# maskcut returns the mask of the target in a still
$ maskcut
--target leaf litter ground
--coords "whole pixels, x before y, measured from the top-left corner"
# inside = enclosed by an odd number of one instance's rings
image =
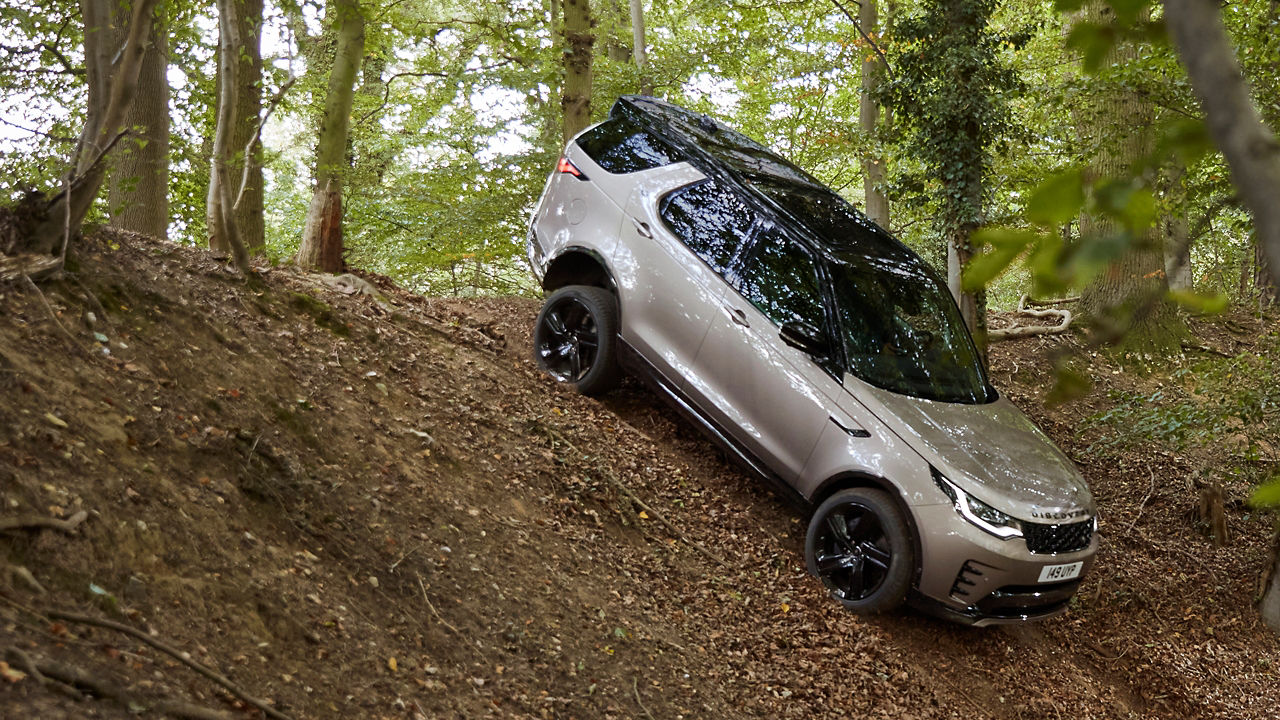
[[[1101,558],[1068,616],[1035,625],[974,631],[907,611],[869,620],[843,612],[803,570],[801,513],[743,475],[652,395],[631,382],[599,402],[566,392],[534,369],[528,350],[534,300],[422,299],[368,275],[388,303],[341,291],[289,268],[263,269],[263,287],[253,289],[205,252],[129,235],[100,233],[79,248],[69,277],[42,286],[50,308],[22,285],[0,286],[0,517],[89,517],[72,533],[32,528],[1,533],[0,652],[13,649],[0,671],[0,717],[134,717],[175,699],[236,718],[261,716],[242,699],[154,648],[113,630],[49,618],[55,608],[126,623],[167,642],[293,718],[838,718],[1272,718],[1280,704],[1280,644],[1262,628],[1252,607],[1271,525],[1240,503],[1247,487],[1228,487],[1232,544],[1215,549],[1187,514],[1197,502],[1188,479],[1207,459],[1146,445],[1103,457],[1086,454],[1080,423],[1106,405],[1105,393],[1045,410],[1053,352],[1072,339],[1034,340],[1000,346],[993,359],[995,381],[1080,463],[1093,484],[1103,515]],[[128,694],[125,702],[86,694],[79,702],[23,671],[19,656],[72,666]],[[1101,356],[1088,368],[1101,389],[1155,382],[1120,372]],[[1202,322],[1206,343],[1249,342]]]

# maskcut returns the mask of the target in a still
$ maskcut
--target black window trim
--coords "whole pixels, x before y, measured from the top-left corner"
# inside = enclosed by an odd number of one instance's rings
[[[820,292],[819,303],[823,312],[824,327],[820,328],[826,336],[832,352],[825,363],[813,360],[814,364],[821,368],[838,383],[843,386],[847,365],[845,361],[845,351],[839,330],[839,324],[835,312],[834,294],[825,254],[820,249],[801,239],[788,226],[765,215],[761,214],[753,224],[748,238],[726,270],[723,279],[733,292],[778,331],[780,337],[781,327],[742,294],[737,284],[746,261],[754,252],[761,234],[768,229],[776,229],[781,236],[797,247],[814,262]]]

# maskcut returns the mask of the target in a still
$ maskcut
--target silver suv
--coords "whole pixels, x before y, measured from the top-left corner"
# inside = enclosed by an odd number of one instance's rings
[[[1072,462],[1019,410],[992,387],[955,303],[934,271],[922,259],[812,176],[720,122],[653,98],[628,95],[618,100],[606,121],[587,129],[567,145],[533,214],[528,240],[529,261],[548,295],[534,327],[535,360],[556,379],[592,395],[614,387],[623,369],[649,384],[753,474],[772,482],[812,512],[805,544],[807,566],[847,608],[868,613],[890,610],[904,602],[978,625],[1049,617],[1064,611],[1097,553],[1096,510],[1089,489]]]

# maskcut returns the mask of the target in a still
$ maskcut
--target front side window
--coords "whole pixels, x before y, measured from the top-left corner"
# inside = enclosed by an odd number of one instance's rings
[[[710,180],[671,193],[663,199],[660,209],[662,218],[674,233],[697,255],[718,273],[723,274],[741,248],[755,219],[754,214],[739,195],[714,181]]]
[[[661,167],[675,162],[675,154],[667,145],[626,118],[614,118],[581,134],[576,142],[594,161],[609,173],[621,174]]]
[[[744,261],[734,284],[741,295],[779,327],[789,323],[801,322],[820,332],[825,328],[821,286],[815,261],[809,253],[786,238],[776,227],[765,227],[758,234],[750,253]]]
[[[834,292],[850,372],[866,382],[894,392],[936,401],[978,404],[994,399],[994,392],[987,383],[976,348],[947,289],[919,257],[906,254],[859,253],[850,251],[840,254],[841,262],[831,263]]]

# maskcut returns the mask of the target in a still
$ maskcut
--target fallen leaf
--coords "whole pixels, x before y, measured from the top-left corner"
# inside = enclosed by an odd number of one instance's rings
[[[397,661],[395,657],[389,657],[387,664],[389,668],[392,672],[396,672],[398,668]]]
[[[6,662],[0,661],[0,676],[10,683],[16,683],[27,677],[26,673],[10,667]]]

